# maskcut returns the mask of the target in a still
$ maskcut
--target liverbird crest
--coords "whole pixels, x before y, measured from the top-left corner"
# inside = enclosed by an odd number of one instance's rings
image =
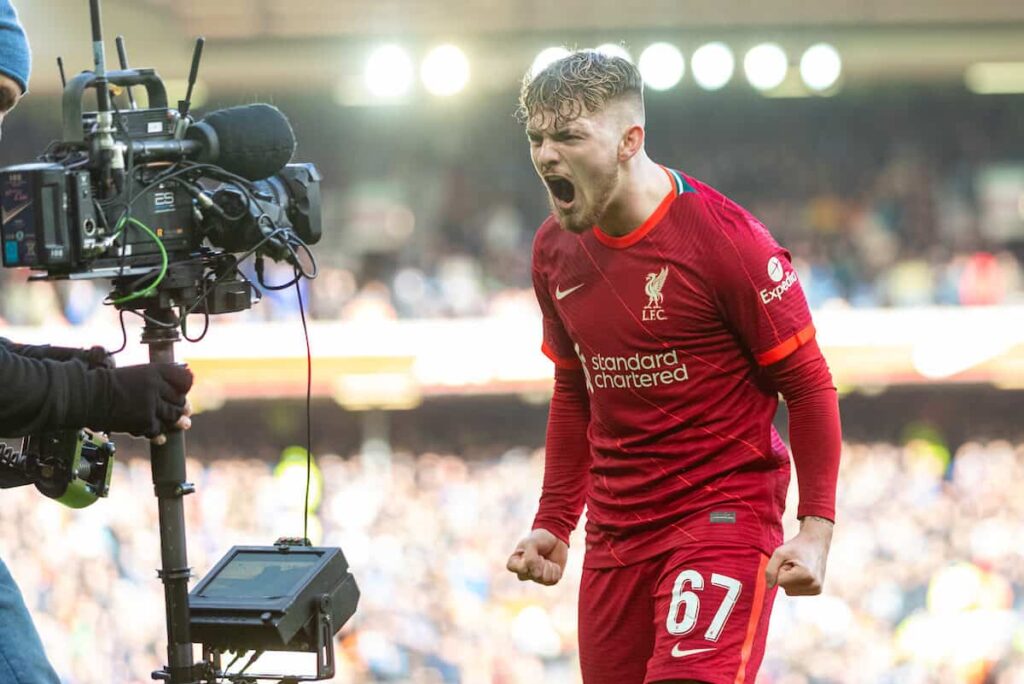
[[[659,307],[664,298],[662,292],[668,273],[668,267],[664,266],[658,273],[647,273],[646,278],[645,291],[649,299],[647,307]]]

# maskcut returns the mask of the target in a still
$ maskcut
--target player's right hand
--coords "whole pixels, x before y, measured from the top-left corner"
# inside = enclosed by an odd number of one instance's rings
[[[537,528],[526,537],[520,540],[507,562],[507,569],[516,574],[520,581],[533,581],[548,586],[554,585],[561,579],[568,557],[568,545],[546,530]]]

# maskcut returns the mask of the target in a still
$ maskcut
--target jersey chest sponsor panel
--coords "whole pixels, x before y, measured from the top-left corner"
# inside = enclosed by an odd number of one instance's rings
[[[686,241],[670,238],[690,228],[671,221],[671,213],[659,229],[628,249],[612,250],[589,235],[568,237],[571,245],[547,266],[553,304],[567,338],[567,353],[582,367],[590,395],[596,445],[625,450],[642,447],[647,452],[667,451],[677,456],[680,446],[700,445],[699,452],[718,451],[725,447],[762,453],[770,448],[768,431],[756,428],[770,422],[777,403],[774,393],[763,387],[751,357],[741,346],[706,287],[707,275],[701,271],[700,255],[685,250]],[[753,450],[726,435],[757,443]],[[570,294],[557,299],[557,294],[572,290]]]
[[[574,357],[585,373],[591,405],[590,437],[594,453],[589,510],[588,545],[615,544],[622,552],[635,544],[647,550],[678,540],[708,538],[743,541],[768,549],[778,541],[778,524],[788,473],[788,455],[770,424],[777,405],[775,393],[765,386],[751,351],[739,339],[736,328],[709,283],[715,257],[706,248],[733,249],[731,245],[708,240],[698,212],[688,211],[684,204],[690,198],[677,198],[657,229],[624,250],[610,247],[589,233],[577,237],[558,231],[546,235],[552,244],[536,258],[558,324],[546,326],[545,344],[557,355]],[[764,260],[761,281],[750,282],[749,295],[765,303],[760,290],[767,290],[771,301],[784,300],[796,281],[788,262]]]

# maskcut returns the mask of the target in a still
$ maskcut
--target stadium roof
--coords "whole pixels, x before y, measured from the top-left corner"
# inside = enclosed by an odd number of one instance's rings
[[[367,51],[383,40],[400,42],[419,52],[440,41],[456,42],[466,50],[473,68],[475,89],[513,90],[537,51],[552,44],[588,46],[619,41],[636,50],[655,40],[676,41],[688,57],[700,43],[721,39],[740,52],[765,39],[780,43],[794,59],[813,42],[829,41],[840,50],[848,83],[908,79],[963,79],[964,70],[975,62],[1024,62],[1024,3],[1020,0],[777,0],[762,3],[749,0],[451,0],[217,0],[105,0],[104,10],[109,62],[114,63],[113,35],[125,34],[133,66],[155,66],[165,78],[183,78],[187,72],[192,36],[203,35],[209,40],[202,75],[207,87],[222,93],[233,90],[256,94],[286,90],[334,89],[347,78],[359,78]],[[58,54],[63,54],[71,72],[92,66],[86,0],[17,0],[37,54],[33,91],[57,92],[56,70],[45,72]]]
[[[187,31],[222,37],[356,35],[398,32],[415,34],[457,31],[475,33],[567,30],[690,29],[697,27],[735,27],[841,25],[967,24],[1024,22],[1024,4],[1018,0],[859,0],[774,0],[768,3],[746,0],[646,0],[641,1],[603,0],[479,0],[307,0],[292,3],[279,0],[145,0],[151,5],[165,9],[177,16]]]

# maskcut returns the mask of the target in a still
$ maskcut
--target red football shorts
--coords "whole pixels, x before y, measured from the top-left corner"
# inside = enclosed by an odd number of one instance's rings
[[[617,568],[584,569],[579,600],[579,651],[584,684],[652,684],[656,682],[689,679],[715,684],[754,684],[763,655],[775,589],[767,591],[764,572],[769,558],[753,547],[690,545],[633,565]]]

